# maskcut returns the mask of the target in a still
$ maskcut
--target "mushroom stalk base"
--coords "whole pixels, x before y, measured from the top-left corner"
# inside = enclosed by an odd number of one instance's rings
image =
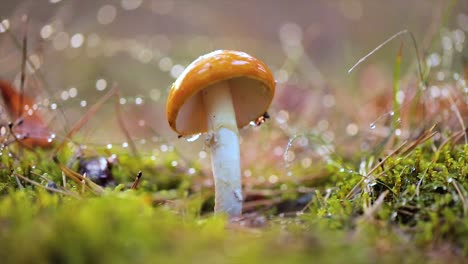
[[[204,104],[208,122],[209,136],[209,143],[211,151],[212,167],[215,185],[215,213],[226,213],[231,217],[240,216],[242,212],[242,192],[240,166],[240,160],[239,139],[237,126],[230,88],[228,82],[224,81],[208,87],[202,91]]]

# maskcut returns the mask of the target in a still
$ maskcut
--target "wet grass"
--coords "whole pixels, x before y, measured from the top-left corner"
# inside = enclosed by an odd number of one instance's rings
[[[342,143],[329,136],[332,131],[339,137],[335,124],[350,121],[338,120],[346,111],[347,101],[336,103],[338,109],[329,116],[326,128],[319,130],[314,123],[299,133],[287,124],[288,110],[272,108],[272,118],[262,126],[263,131],[249,132],[254,140],[245,140],[243,148],[274,150],[274,146],[281,146],[279,155],[266,155],[244,170],[244,216],[230,220],[222,215],[213,215],[213,189],[209,167],[199,159],[188,159],[162,137],[155,148],[162,151],[136,150],[122,118],[116,119],[128,143],[126,148],[86,145],[88,158],[116,156],[117,161],[110,169],[117,184],[103,189],[78,173],[79,162],[70,162],[77,150],[77,145],[68,141],[81,142],[79,132],[89,119],[101,117],[96,113],[107,99],[120,96],[115,86],[85,112],[59,141],[54,150],[25,149],[15,142],[3,145],[0,157],[0,256],[2,263],[157,263],[301,263],[313,261],[320,263],[452,263],[468,261],[468,149],[465,126],[467,113],[466,83],[448,78],[438,83],[433,78],[438,74],[429,69],[424,80],[420,64],[417,81],[401,80],[401,61],[405,59],[400,46],[394,67],[393,90],[384,99],[394,103],[383,115],[379,104],[369,110],[378,122],[372,122],[368,132],[359,124],[354,124]],[[312,62],[301,50],[302,58],[288,58],[281,70],[292,76],[297,73],[293,66],[300,60]],[[302,74],[310,75],[314,68],[312,63]],[[399,103],[398,94],[402,92],[409,96]],[[137,189],[134,180],[140,172],[142,176]],[[405,29],[389,39],[408,33]],[[439,94],[435,98],[431,94],[436,87]],[[427,83],[434,83],[435,88],[428,88]],[[113,113],[122,113],[117,106]]]
[[[289,183],[289,191],[262,197],[271,203],[260,204],[240,219],[229,221],[222,216],[212,216],[211,187],[203,187],[195,192],[198,177],[189,177],[185,171],[172,166],[170,161],[177,157],[173,151],[156,162],[144,156],[139,158],[121,152],[119,166],[112,169],[118,182],[126,183],[102,192],[82,191],[82,187],[69,179],[65,194],[43,189],[48,179],[59,183],[63,180],[61,170],[48,157],[48,152],[27,152],[22,160],[14,160],[9,154],[15,147],[5,148],[2,155],[0,213],[1,230],[0,235],[0,255],[6,263],[21,263],[33,260],[38,263],[61,262],[79,263],[88,262],[130,262],[141,263],[162,261],[177,263],[189,260],[195,263],[263,262],[276,263],[299,263],[310,260],[322,262],[375,263],[442,261],[463,261],[468,255],[468,246],[466,239],[468,232],[467,212],[468,208],[468,145],[456,144],[462,137],[462,133],[446,135],[426,130],[420,137],[402,144],[378,163],[372,155],[364,157],[360,163],[349,161],[331,160],[325,171],[326,176],[319,181]],[[129,190],[132,181],[140,169],[144,173],[139,190]],[[15,173],[40,184],[36,186],[20,178],[22,187],[18,186]],[[280,191],[279,185],[271,185],[268,191]],[[65,150],[61,157],[67,159],[72,151]],[[251,201],[258,199],[258,194],[247,198]],[[300,169],[292,165],[291,170],[300,173]],[[301,190],[307,188],[306,196]]]

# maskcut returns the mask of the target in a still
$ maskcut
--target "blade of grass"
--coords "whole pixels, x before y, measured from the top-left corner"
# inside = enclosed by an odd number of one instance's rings
[[[24,93],[26,74],[27,49],[27,43],[28,23],[28,18],[25,14],[22,18],[22,19],[25,25],[24,26],[24,33],[22,41],[22,57],[21,66],[20,87],[20,106],[18,110],[18,117],[20,117],[23,115],[24,107]]]
[[[398,54],[397,55],[394,69],[393,84],[393,113],[392,126],[392,130],[396,130],[398,123],[400,119],[400,107],[398,97],[398,95],[400,91],[400,84],[399,86],[400,76],[401,66],[402,56],[403,42],[401,42]]]

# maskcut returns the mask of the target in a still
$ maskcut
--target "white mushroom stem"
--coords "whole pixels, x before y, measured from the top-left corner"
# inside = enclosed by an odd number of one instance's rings
[[[202,91],[204,104],[208,122],[208,129],[210,138],[209,143],[211,150],[212,167],[215,185],[215,213],[223,212],[227,214],[231,217],[240,216],[242,212],[242,192],[240,166],[240,160],[239,139],[235,113],[228,81],[223,81],[206,88]]]

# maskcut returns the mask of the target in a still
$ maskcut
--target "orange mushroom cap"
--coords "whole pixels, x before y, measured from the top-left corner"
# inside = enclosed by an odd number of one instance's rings
[[[236,116],[237,127],[241,128],[265,113],[270,105],[274,95],[275,89],[275,82],[272,74],[266,65],[259,60],[243,52],[227,50],[217,50],[202,56],[197,59],[188,66],[173,84],[169,92],[166,107],[167,117],[170,127],[180,135],[184,136],[207,132],[207,122],[205,110],[202,97],[200,92],[207,87],[218,82],[225,81],[229,82],[233,104]]]

